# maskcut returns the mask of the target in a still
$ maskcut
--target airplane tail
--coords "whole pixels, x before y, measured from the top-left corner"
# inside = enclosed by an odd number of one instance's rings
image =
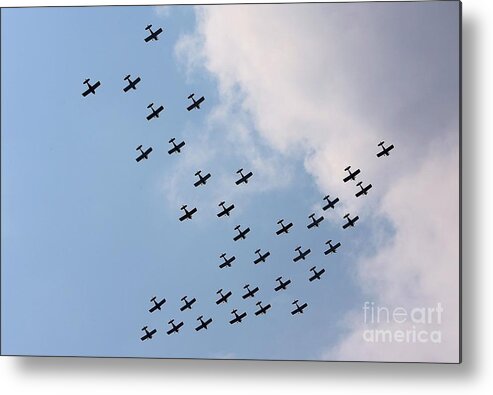
[[[277,224],[281,225],[284,220],[285,219],[282,219],[278,221]]]
[[[233,229],[238,230],[240,229],[240,225],[238,225]]]
[[[362,181],[359,182],[355,185],[360,186],[362,185]]]
[[[328,201],[330,197],[330,195],[326,195],[323,199]]]
[[[348,213],[342,218],[348,218],[350,214]]]
[[[242,288],[246,289],[251,285],[249,284],[247,284]]]
[[[221,206],[225,204],[225,201],[221,201],[218,205],[219,206]]]
[[[158,297],[155,296],[150,299],[151,302],[156,301],[156,298]]]
[[[124,79],[125,80],[129,80],[130,76],[131,75],[127,75]]]
[[[351,167],[352,166],[348,166],[343,170],[348,171],[349,171],[349,170]]]
[[[381,141],[378,145],[379,146],[383,146],[384,142],[385,141]]]
[[[300,300],[294,300],[292,304],[297,304],[299,301]]]
[[[325,244],[329,244],[333,241],[332,240],[333,239],[328,240]]]
[[[223,290],[224,289],[220,289],[215,293],[217,294],[221,294]]]
[[[169,141],[169,143],[171,143],[175,141],[175,138],[171,138]]]
[[[150,30],[152,26],[152,24],[150,24],[146,26],[145,30]]]
[[[202,315],[198,317],[197,320],[200,320],[204,317]]]
[[[261,301],[259,301],[255,304],[258,306],[261,306]]]
[[[282,278],[282,276],[281,276],[277,278],[276,281],[280,281]]]
[[[185,210],[187,206],[188,205],[183,205],[181,208],[181,210]]]
[[[234,311],[233,309],[231,313],[234,314],[237,312],[237,309],[234,309]]]
[[[168,323],[168,324],[172,324],[174,321],[174,319],[171,319]]]
[[[142,145],[139,145],[136,149],[137,151],[141,149],[142,147]]]
[[[185,297],[181,298],[181,301],[185,301],[187,298],[187,296],[183,296]]]
[[[194,93],[193,93],[189,95],[188,98],[188,99],[192,99],[194,97]]]
[[[195,174],[195,176],[196,176],[200,175],[201,171],[202,170],[198,170]]]
[[[89,78],[87,79],[85,79],[83,83],[83,84],[87,84],[90,80]]]
[[[295,248],[295,251],[297,251],[301,250],[301,246],[297,246],[299,247]]]
[[[220,255],[220,258],[224,258],[226,255],[226,253],[224,253]]]
[[[140,330],[144,331],[149,327],[145,326]]]
[[[259,249],[258,248],[255,252],[255,254],[259,254],[261,250]]]
[[[154,104],[155,103],[150,103],[147,107],[148,109],[152,107]]]
[[[313,271],[314,271],[316,267],[315,265],[314,267],[313,267],[308,270]]]
[[[240,169],[235,173],[240,174],[243,170],[243,168]]]

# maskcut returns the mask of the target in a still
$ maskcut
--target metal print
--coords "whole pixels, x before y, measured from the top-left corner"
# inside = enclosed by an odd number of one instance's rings
[[[244,5],[3,8],[1,16],[1,355],[354,361],[460,362],[460,63],[461,4],[455,1],[393,2]]]

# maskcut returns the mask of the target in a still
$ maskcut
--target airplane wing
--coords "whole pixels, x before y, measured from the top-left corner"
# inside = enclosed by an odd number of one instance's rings
[[[229,321],[230,324],[236,324],[234,323],[239,322],[239,317],[235,318]]]
[[[170,155],[176,152],[177,151],[177,147],[174,147],[168,151],[168,155],[169,153]]]
[[[155,35],[152,34],[150,35],[144,39],[146,43],[147,42],[149,42],[152,38],[153,40],[153,36]]]
[[[377,153],[377,157],[380,157],[384,155],[385,154],[385,150],[380,151],[382,152]]]
[[[235,182],[236,185],[240,185],[243,181],[244,183],[244,177],[241,178]]]
[[[194,103],[192,104],[187,107],[187,111],[191,111],[192,110],[196,107],[196,103]]]
[[[176,328],[177,330],[181,328],[184,324],[185,323],[181,322],[177,325],[176,324]]]
[[[298,255],[297,257],[293,258],[293,260],[294,262],[298,262],[301,258],[302,260],[302,255]]]
[[[156,305],[154,306],[150,309],[149,310],[150,313],[152,313],[158,309],[158,306]]]
[[[226,210],[224,210],[217,214],[218,217],[222,217],[223,216],[227,213]]]
[[[155,113],[153,112],[147,116],[146,119],[149,121],[153,118],[155,117]]]
[[[194,208],[189,212],[190,216],[191,216],[197,212],[197,208]]]
[[[165,109],[164,108],[163,106],[162,106],[160,106],[156,111],[158,114]]]
[[[202,98],[199,98],[196,102],[197,108],[205,99],[204,97],[200,97]]]
[[[352,177],[352,175],[349,175],[343,179],[343,182],[348,182]]]
[[[206,328],[206,326],[204,324],[200,324],[199,326],[195,328],[196,331],[200,331],[202,329]]]
[[[157,40],[157,36],[163,32],[162,28],[160,28],[154,32],[156,38]]]
[[[91,89],[87,89],[86,91],[82,93],[82,96],[85,97],[91,92]]]
[[[93,90],[95,90],[101,85],[100,81],[97,81],[93,86]]]
[[[364,190],[361,190],[355,194],[355,197],[359,197],[364,194]]]
[[[188,214],[184,214],[183,216],[179,218],[179,221],[183,221],[188,218],[189,218]]]
[[[142,154],[140,156],[136,158],[136,161],[139,162],[146,157],[144,156],[146,155]]]
[[[259,257],[259,259],[258,257],[255,261],[254,259],[254,264],[256,264],[260,263],[263,259]]]
[[[203,183],[202,180],[202,179],[199,180],[194,183],[194,186],[197,187]]]
[[[178,147],[176,148],[180,149],[184,147],[185,146],[185,142],[184,141],[182,142],[176,146]]]
[[[242,236],[240,235],[238,235],[233,238],[234,241],[238,241]]]
[[[128,92],[132,87],[131,83],[130,85],[129,83],[127,86],[123,88],[123,90],[124,92]]]
[[[313,276],[309,278],[310,283],[311,282],[315,280],[316,278],[317,280],[317,275],[313,275]]]
[[[137,77],[133,84],[134,84],[135,87],[141,80],[141,78],[139,77]]]
[[[341,227],[344,229],[345,229],[349,227],[350,226],[350,222],[348,222]]]
[[[308,229],[310,229],[315,226],[315,222],[313,222],[308,225],[307,226]]]
[[[283,229],[279,229],[281,230],[276,231],[276,235],[281,235],[282,234],[284,230]]]
[[[173,329],[168,330],[167,333],[169,335],[170,335],[176,331],[174,327]]]

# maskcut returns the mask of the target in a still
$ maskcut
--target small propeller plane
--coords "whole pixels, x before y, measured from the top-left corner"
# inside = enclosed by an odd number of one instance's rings
[[[221,296],[216,302],[217,305],[224,303],[227,303],[228,299],[232,294],[232,292],[230,291],[226,292],[226,294],[223,294],[223,289],[220,289],[215,293]]]
[[[194,93],[193,93],[188,96],[188,99],[190,99],[194,102],[189,106],[187,107],[187,111],[190,111],[196,108],[196,109],[200,109],[200,104],[205,101],[205,97],[203,96],[197,100],[194,99]]]
[[[331,201],[330,199],[330,195],[328,195],[324,197],[324,201],[325,199],[327,202],[327,203],[322,209],[325,211],[329,209],[330,208],[335,209],[335,204],[339,202],[339,198],[336,197],[336,198]]]
[[[180,300],[184,302],[184,305],[180,307],[180,311],[184,311],[188,309],[192,310],[192,305],[196,302],[196,298],[192,298],[192,300],[188,301],[187,298],[186,294],[182,299]]]
[[[307,303],[305,303],[300,306],[298,304],[299,301],[298,300],[294,300],[292,304],[296,305],[296,309],[295,309],[292,311],[291,312],[292,315],[299,314],[297,313],[303,314],[303,310],[308,306]]]
[[[167,323],[173,327],[171,329],[167,331],[167,334],[170,335],[174,333],[179,333],[180,328],[184,325],[184,323],[183,321],[177,324],[174,324],[174,319],[171,320]]]
[[[338,248],[341,246],[341,243],[339,242],[334,245],[332,244],[332,240],[328,240],[325,244],[328,244],[330,248],[325,251],[324,252],[325,255],[327,255],[330,253],[336,253]]]
[[[356,193],[355,196],[358,197],[362,196],[363,195],[367,195],[369,190],[372,188],[372,184],[369,184],[365,187],[362,186],[362,182],[361,181],[356,185],[358,186],[362,189]]]
[[[202,315],[197,318],[197,321],[200,321],[200,325],[195,328],[196,331],[199,331],[203,329],[208,329],[208,325],[212,323],[212,318],[210,318],[205,321],[204,322],[203,317]]]
[[[325,273],[325,269],[322,268],[318,273],[316,270],[316,266],[310,268],[310,272],[311,270],[314,274],[309,279],[310,282],[314,281],[316,279],[320,280],[321,279],[321,275]]]
[[[264,316],[271,307],[271,305],[269,304],[262,306],[262,302],[260,301],[255,304],[258,306],[259,306],[259,310],[257,310],[254,314],[257,316],[261,314],[264,314]]]
[[[157,298],[155,295],[154,297],[149,300],[154,303],[154,306],[149,309],[149,312],[152,313],[157,310],[161,310],[162,305],[165,303],[166,303],[166,299],[164,298],[159,302],[157,302]]]
[[[145,30],[148,30],[150,33],[150,35],[144,39],[146,43],[152,40],[158,41],[158,35],[162,33],[163,31],[163,29],[162,28],[158,28],[154,33],[152,30],[152,24],[150,24],[146,26]]]
[[[311,249],[308,249],[302,252],[301,249],[303,247],[299,246],[294,250],[297,251],[299,255],[294,258],[293,259],[294,262],[298,262],[300,260],[305,260],[307,255],[311,253]]]
[[[199,180],[194,183],[194,186],[197,187],[201,185],[206,185],[207,181],[211,176],[211,174],[209,173],[202,177],[201,170],[198,170],[194,175],[199,177]]]
[[[87,79],[82,83],[87,85],[88,89],[82,93],[82,96],[85,97],[91,93],[95,95],[96,93],[96,89],[101,85],[100,81],[98,81],[93,85],[90,84],[90,79]]]
[[[382,148],[382,152],[381,150],[378,154],[377,152],[377,157],[382,157],[383,155],[388,156],[390,155],[390,152],[393,148],[394,150],[394,145],[391,145],[386,148],[384,146],[384,141],[382,141],[377,145],[380,146]]]
[[[263,262],[265,263],[267,258],[270,256],[270,252],[268,250],[265,254],[261,254],[261,249],[257,249],[254,253],[258,255],[258,258],[254,260],[254,264],[260,264],[258,263]]]
[[[128,75],[123,79],[128,82],[128,85],[123,88],[123,90],[125,93],[129,91],[130,89],[135,90],[136,90],[136,85],[142,80],[140,79],[142,78],[138,77],[133,81],[130,79],[131,75]]]
[[[173,145],[173,149],[172,147],[168,152],[170,155],[176,152],[176,153],[180,153],[182,148],[185,146],[185,142],[183,140],[181,143],[177,144],[175,142],[175,138],[171,138],[169,141],[169,143]]]
[[[291,280],[289,279],[283,282],[282,280],[282,276],[279,277],[275,280],[279,282],[279,285],[273,289],[277,292],[281,290],[286,290],[288,285],[291,283]]]
[[[139,145],[136,149],[136,150],[141,152],[141,156],[140,154],[136,159],[137,162],[139,162],[143,159],[145,159],[147,160],[149,155],[152,151],[153,150],[152,147],[149,147],[145,152],[142,148],[142,145]]]
[[[247,316],[247,313],[245,312],[239,314],[237,313],[237,309],[233,309],[235,310],[232,310],[231,314],[235,314],[233,315],[236,317],[229,321],[231,323],[229,324],[241,323],[243,319]]]
[[[160,108],[154,109],[154,103],[150,103],[147,107],[149,109],[151,109],[151,113],[145,118],[149,121],[154,118],[159,118],[159,114],[164,110],[164,108],[161,104]]]
[[[149,327],[145,326],[140,330],[145,331],[145,335],[140,338],[142,342],[143,341],[148,340],[148,339],[152,339],[153,335],[157,333],[157,331],[158,330],[154,329],[150,331],[147,328]]]
[[[249,178],[253,176],[253,174],[254,173],[250,172],[245,175],[243,174],[243,170],[242,168],[237,171],[237,174],[240,174],[241,177],[235,182],[237,186],[243,183],[247,184],[249,179]]]
[[[219,265],[219,268],[231,267],[232,262],[234,262],[236,258],[235,256],[229,257],[231,258],[226,258],[226,253],[224,253],[220,255],[220,259],[221,258],[225,261]]]
[[[312,221],[311,223],[307,225],[307,228],[310,229],[314,227],[316,227],[318,228],[320,223],[324,220],[324,217],[322,216],[318,217],[320,218],[315,219],[315,213],[312,213],[309,217]]]
[[[360,174],[361,170],[359,169],[358,169],[353,172],[349,169],[351,169],[351,166],[349,166],[344,169],[344,170],[348,172],[350,174],[343,179],[343,180],[345,183],[351,180],[355,181],[358,174]]]
[[[186,213],[178,219],[181,221],[183,221],[186,219],[190,219],[191,221],[193,214],[194,214],[197,212],[197,208],[194,208],[189,211],[187,209],[187,205],[183,205],[180,209],[184,211]]]
[[[242,296],[243,299],[246,299],[250,297],[254,297],[255,293],[256,293],[260,290],[259,289],[258,287],[253,288],[255,289],[250,290],[250,284],[246,284],[243,288],[247,290],[247,291],[248,292],[243,295]]]
[[[229,217],[230,216],[230,212],[235,208],[234,204],[232,204],[228,207],[225,206],[225,201],[221,201],[218,206],[221,207],[222,207],[223,210],[216,215],[219,217],[221,217],[225,215]]]
[[[344,224],[343,224],[342,228],[345,229],[349,227],[354,227],[355,224],[359,218],[358,216],[353,217],[351,220],[350,215],[348,212],[343,218],[347,219],[347,222]]]
[[[289,233],[289,229],[293,226],[293,223],[292,222],[288,223],[290,224],[284,225],[284,219],[281,219],[276,223],[281,226],[281,229],[280,229],[276,231],[276,235],[280,235],[284,233],[286,234]]]
[[[250,228],[248,227],[244,230],[242,231],[239,224],[234,228],[240,233],[232,239],[235,241],[237,241],[241,239],[246,239],[246,234],[250,232]]]

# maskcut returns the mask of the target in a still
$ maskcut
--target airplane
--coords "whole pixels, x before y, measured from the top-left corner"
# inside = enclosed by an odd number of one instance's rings
[[[181,143],[177,144],[175,142],[175,138],[171,138],[169,141],[170,144],[173,144],[173,148],[171,148],[168,152],[170,155],[176,152],[176,153],[180,153],[182,148],[185,146],[185,142],[183,140]]]
[[[271,306],[270,304],[265,305],[267,306],[262,306],[261,301],[260,301],[255,304],[258,306],[259,306],[259,310],[256,311],[255,314],[257,316],[261,314],[266,314],[269,308],[270,310]]]
[[[200,105],[205,99],[203,96],[197,100],[194,99],[194,93],[193,93],[187,97],[193,101],[193,102],[189,107],[188,105],[187,110],[190,111],[194,109],[194,108],[199,109],[200,109]]]
[[[239,225],[235,227],[235,231],[236,230],[240,233],[232,239],[235,241],[237,241],[240,239],[246,239],[246,234],[250,232],[250,228],[248,227],[244,230],[243,231],[240,229],[240,225]]]
[[[198,170],[194,175],[199,177],[199,180],[194,183],[194,186],[197,187],[201,185],[206,185],[207,181],[211,176],[211,175],[209,172],[207,175],[203,176],[201,174],[201,170]]]
[[[325,211],[329,209],[330,208],[334,209],[336,204],[337,203],[339,202],[339,198],[336,198],[331,201],[329,198],[330,198],[330,195],[328,195],[324,197],[324,201],[325,199],[327,201],[327,205],[325,205],[322,209]]]
[[[328,240],[325,244],[328,244],[330,248],[325,251],[324,254],[327,255],[330,253],[336,253],[338,248],[341,246],[341,243],[339,242],[334,245],[332,245],[332,240]]]
[[[156,301],[156,296],[154,296],[150,301],[154,303],[154,306],[150,309],[149,310],[150,313],[152,313],[157,310],[161,310],[162,305],[165,303],[166,303],[166,299],[164,298],[159,302]]]
[[[210,318],[205,321],[203,321],[203,317],[202,315],[197,318],[197,319],[201,324],[194,329],[197,331],[201,331],[199,330],[205,329],[207,330],[208,325],[212,323],[212,318]]]
[[[365,187],[362,186],[362,182],[361,181],[356,185],[358,186],[362,189],[355,194],[356,197],[360,197],[362,195],[367,195],[369,190],[372,188],[372,184],[369,184]]]
[[[230,258],[226,258],[226,253],[224,253],[220,255],[220,258],[224,259],[224,262],[219,265],[219,269],[220,267],[221,269],[227,266],[227,267],[231,267],[231,263],[236,259],[235,256],[233,256]]]
[[[281,229],[280,229],[276,231],[276,235],[280,235],[283,233],[288,233],[290,228],[294,225],[293,224],[292,222],[286,225],[283,224],[284,219],[282,219],[278,221],[277,224],[281,226]]]
[[[321,279],[321,275],[325,273],[325,269],[322,268],[318,273],[316,270],[316,266],[313,267],[309,270],[314,272],[313,276],[309,278],[310,283],[316,279],[320,280]]]
[[[261,250],[259,249],[258,248],[255,252],[256,255],[257,253],[259,257],[258,258],[254,260],[254,264],[257,264],[261,262],[266,262],[266,259],[270,256],[270,252],[268,250],[265,254],[261,254]]]
[[[236,182],[235,181],[236,185],[240,185],[242,183],[248,183],[248,179],[254,174],[251,172],[250,172],[245,175],[243,174],[243,170],[242,168],[237,171],[238,172],[236,173],[241,175],[240,180],[239,178]]]
[[[250,285],[248,284],[246,284],[243,288],[247,290],[248,292],[241,297],[244,299],[246,299],[250,297],[254,297],[255,293],[256,293],[260,290],[259,289],[258,287],[253,288],[255,289],[250,290]]]
[[[305,260],[306,257],[309,253],[310,255],[311,250],[309,249],[308,249],[303,252],[302,253],[301,248],[303,247],[299,246],[294,250],[296,251],[300,254],[294,258],[293,259],[294,262],[296,262],[300,260],[300,259]]]
[[[315,219],[315,213],[312,214],[308,217],[311,218],[312,222],[306,226],[308,227],[306,228],[310,229],[314,227],[319,227],[319,224],[325,219],[323,218],[325,217],[321,216],[317,219]]]
[[[179,323],[176,326],[174,323],[174,319],[171,320],[167,323],[173,327],[171,329],[167,331],[167,334],[170,335],[173,333],[179,333],[180,328],[184,325],[184,323],[183,321]]]
[[[123,88],[123,90],[125,93],[127,92],[131,89],[136,90],[136,85],[142,80],[140,79],[142,78],[138,77],[133,81],[130,79],[131,75],[128,75],[123,79],[129,82],[127,86]]]
[[[223,289],[221,289],[216,292],[216,294],[222,295],[221,296],[216,302],[217,306],[218,305],[222,303],[227,303],[228,298],[233,294],[231,293],[233,292],[229,291],[225,294],[222,293]]]
[[[149,155],[152,151],[153,150],[152,147],[150,147],[144,152],[142,148],[142,145],[140,145],[136,148],[137,152],[139,149],[141,153],[136,159],[137,162],[142,161],[140,160],[145,159],[147,160]]]
[[[150,33],[150,35],[144,39],[146,43],[152,40],[158,40],[158,35],[162,33],[163,29],[161,28],[160,28],[154,32],[151,30],[152,26],[151,24],[146,26],[145,30],[148,30]]]
[[[381,150],[378,154],[377,152],[377,157],[379,157],[384,156],[382,155],[389,156],[390,154],[390,152],[393,148],[394,150],[394,145],[391,145],[386,148],[384,146],[384,141],[382,141],[377,145],[380,146],[382,148],[382,152]]]
[[[289,278],[287,281],[283,282],[282,279],[282,275],[275,280],[279,282],[279,285],[273,289],[276,291],[276,292],[282,290],[286,290],[288,285],[292,282],[291,281]]]
[[[194,215],[197,211],[197,208],[193,208],[192,210],[188,211],[187,209],[187,205],[183,205],[181,208],[181,210],[184,210],[185,214],[179,218],[180,221],[184,221],[186,219],[192,219],[193,213]]]
[[[94,94],[96,93],[96,89],[101,85],[100,81],[98,81],[93,85],[90,84],[90,79],[87,79],[82,83],[87,85],[88,89],[82,93],[82,96],[85,97],[91,93]]]
[[[140,330],[145,331],[146,334],[140,338],[142,342],[148,339],[152,339],[153,335],[158,331],[155,329],[154,329],[150,331],[147,328],[149,327],[145,326]]]
[[[233,324],[242,322],[242,318],[243,320],[247,315],[247,313],[246,312],[238,314],[236,309],[235,309],[230,313],[235,315],[235,318],[230,321],[229,320],[230,324]]]
[[[344,170],[348,172],[350,174],[343,179],[344,182],[349,182],[347,181],[351,180],[355,181],[357,175],[360,174],[361,170],[359,169],[358,169],[353,172],[350,171],[351,166],[349,166],[344,169]]]
[[[232,204],[228,207],[225,206],[225,201],[221,201],[218,206],[223,208],[223,210],[216,215],[219,217],[221,217],[225,215],[229,217],[230,216],[230,212],[235,208],[234,204]]]
[[[154,105],[154,103],[150,103],[147,107],[147,108],[152,110],[151,114],[150,114],[145,118],[149,121],[154,118],[159,118],[159,116],[160,112],[164,110],[164,108],[165,107],[161,106],[155,110],[153,107]]]
[[[345,229],[349,227],[349,226],[354,227],[355,224],[359,218],[360,217],[356,216],[355,217],[351,219],[349,216],[351,214],[347,214],[342,218],[346,218],[347,219],[347,223],[346,223],[342,226],[344,230]]]
[[[296,300],[291,303],[296,305],[296,309],[295,309],[292,311],[291,312],[292,315],[298,314],[298,313],[302,314],[304,309],[308,306],[307,303],[302,304],[304,305],[299,306],[298,303],[300,301]]]
[[[193,298],[193,299],[189,301],[187,300],[187,296],[185,296],[180,300],[184,302],[184,305],[180,307],[180,311],[184,311],[187,309],[192,309],[192,305],[196,302],[196,298]]]

